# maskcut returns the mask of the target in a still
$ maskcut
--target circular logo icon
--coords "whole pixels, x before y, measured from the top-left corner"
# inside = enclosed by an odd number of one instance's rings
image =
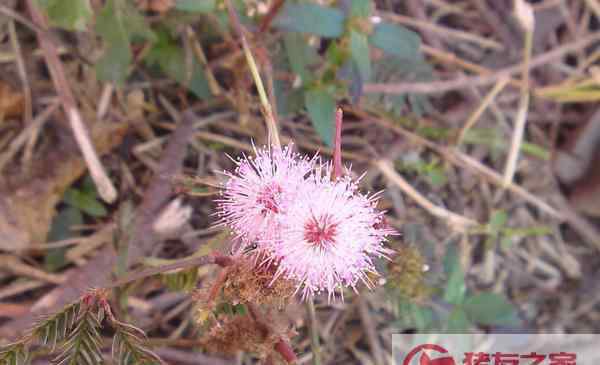
[[[419,365],[456,365],[454,359],[450,356],[443,356],[439,357],[431,358],[427,351],[428,350],[432,353],[444,354],[448,354],[448,351],[444,347],[434,344],[422,344],[412,349],[407,355],[403,362],[403,365],[410,365],[412,361],[416,356],[420,354]]]

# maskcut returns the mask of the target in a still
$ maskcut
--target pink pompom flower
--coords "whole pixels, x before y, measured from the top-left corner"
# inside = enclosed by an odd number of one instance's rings
[[[279,235],[278,221],[276,217],[282,213],[295,199],[300,186],[313,170],[317,157],[309,158],[293,152],[291,144],[280,149],[270,148],[255,149],[255,157],[244,156],[236,161],[237,166],[233,173],[225,172],[229,179],[224,185],[221,198],[217,200],[217,215],[220,219],[219,223],[229,227],[244,246],[262,240],[268,240]]]
[[[386,236],[393,234],[393,230],[383,227],[383,213],[376,209],[377,195],[368,196],[359,192],[357,182],[345,177],[330,182],[331,168],[328,164],[325,168],[319,169],[301,185],[295,200],[282,215],[277,216],[279,236],[260,244],[268,247],[277,264],[275,279],[282,277],[293,280],[298,284],[297,291],[301,291],[304,299],[312,295],[326,291],[330,300],[339,292],[343,298],[343,287],[350,287],[355,290],[359,281],[371,288],[368,273],[377,274],[372,257],[386,257],[391,251],[384,247]]]

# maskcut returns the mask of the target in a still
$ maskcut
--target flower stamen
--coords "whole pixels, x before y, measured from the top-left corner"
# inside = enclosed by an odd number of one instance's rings
[[[324,249],[336,242],[337,224],[331,221],[332,219],[331,215],[326,214],[319,218],[318,220],[314,215],[308,220],[304,226],[304,239],[313,246],[317,246]]]

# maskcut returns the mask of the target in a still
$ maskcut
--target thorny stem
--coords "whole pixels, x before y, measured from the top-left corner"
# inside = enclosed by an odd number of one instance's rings
[[[338,107],[336,111],[335,118],[335,129],[334,142],[333,165],[333,174],[332,179],[334,180],[342,176],[342,163],[341,140],[341,134],[343,119],[343,112],[342,108]]]
[[[261,103],[264,116],[268,131],[269,142],[278,149],[282,148],[277,127],[272,108],[270,104],[256,63],[244,34],[244,30],[237,14],[230,0],[224,0],[227,6],[230,19],[234,28],[238,34],[242,43],[244,53],[253,78],[254,79]]]

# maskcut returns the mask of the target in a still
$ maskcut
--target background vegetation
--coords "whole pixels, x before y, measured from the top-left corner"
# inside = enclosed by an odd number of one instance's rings
[[[293,301],[284,310],[267,313],[289,339],[300,363],[347,364],[385,364],[391,362],[391,334],[401,332],[529,331],[592,332],[599,330],[598,292],[600,236],[598,232],[600,111],[596,108],[600,95],[600,7],[596,0],[490,1],[232,0],[257,64],[283,138],[305,153],[330,156],[336,106],[344,108],[343,150],[345,163],[351,164],[365,191],[383,191],[380,208],[388,211],[388,223],[403,234],[389,242],[398,255],[378,263],[381,273],[376,289],[347,294],[343,303],[328,303],[326,298],[316,298],[313,306]],[[208,318],[220,318],[222,324],[246,318],[248,307],[227,304],[199,310],[196,290],[217,279],[220,270],[210,265],[178,267],[182,260],[229,250],[226,231],[214,226],[214,199],[224,178],[219,172],[234,166],[229,157],[252,153],[253,145],[265,144],[267,133],[257,90],[224,1],[217,0],[10,0],[0,3],[0,346],[0,363],[146,363],[211,364],[228,363],[207,339],[221,336]],[[164,272],[119,286],[106,279],[108,273],[126,281],[132,268],[156,268],[173,263],[179,270]],[[235,355],[236,363],[253,363],[261,354],[273,362],[286,359],[265,355],[264,348],[244,347],[249,353]],[[50,314],[28,331],[40,314]],[[112,287],[108,290],[86,291],[93,287]]]

